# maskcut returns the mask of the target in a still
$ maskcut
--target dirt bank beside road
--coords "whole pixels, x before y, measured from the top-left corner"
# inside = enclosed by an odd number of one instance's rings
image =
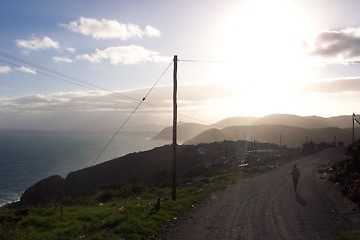
[[[286,240],[307,239],[317,240],[324,239],[338,239],[333,235],[334,230],[356,227],[359,215],[352,212],[354,207],[349,201],[342,197],[339,191],[334,184],[327,181],[317,172],[318,168],[330,165],[335,160],[345,153],[346,148],[331,148],[317,154],[296,160],[270,172],[243,180],[216,193],[179,218],[174,226],[163,230],[157,239],[169,239],[176,240],[185,239],[189,240],[194,239],[244,239],[249,240],[254,239],[258,240],[263,239],[282,239]],[[299,182],[297,195],[293,190],[292,181],[290,174],[291,168],[295,162],[298,166],[302,175]]]

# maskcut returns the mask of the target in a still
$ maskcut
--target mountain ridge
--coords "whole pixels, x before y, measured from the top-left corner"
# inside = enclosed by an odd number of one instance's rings
[[[279,125],[296,127],[306,129],[316,129],[329,128],[333,127],[343,129],[352,128],[352,115],[345,115],[326,118],[317,116],[301,116],[289,114],[272,114],[261,118],[253,117],[234,117],[226,118],[210,125],[194,123],[182,123],[177,126],[178,134],[177,132],[178,140],[187,143],[192,139],[203,132],[211,129],[217,129],[219,130],[234,126],[251,126],[274,125]],[[156,135],[152,139],[171,140],[172,138],[172,127],[166,127]],[[200,143],[198,142],[191,141],[194,143]]]
[[[311,141],[315,143],[325,142],[337,145],[348,145],[352,143],[352,129],[343,129],[336,127],[330,127],[314,129],[309,129],[291,126],[281,125],[272,125],[269,124],[265,125],[241,126],[233,126],[222,129],[209,129],[184,142],[184,144],[193,144],[217,142],[227,140],[235,141],[240,140],[273,143],[293,148],[297,148],[301,147],[303,143]],[[354,137],[360,137],[357,132]]]

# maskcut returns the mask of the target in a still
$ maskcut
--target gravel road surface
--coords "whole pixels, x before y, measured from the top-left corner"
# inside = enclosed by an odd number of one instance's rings
[[[335,185],[327,181],[317,171],[320,167],[330,166],[331,162],[338,158],[345,153],[346,149],[338,147],[329,149],[314,155],[293,161],[267,173],[245,179],[213,194],[212,196],[200,203],[193,209],[181,216],[172,227],[163,230],[157,239],[182,240],[202,239],[206,240],[221,239],[272,240],[276,239],[293,240],[302,239],[306,240],[337,239],[332,232],[337,229],[351,228],[355,223],[348,218],[354,208],[350,202],[343,198]],[[295,162],[301,172],[297,194],[294,192],[290,172]],[[357,220],[360,215],[356,215]]]

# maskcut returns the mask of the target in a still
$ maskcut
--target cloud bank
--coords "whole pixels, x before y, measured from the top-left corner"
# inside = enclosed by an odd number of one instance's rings
[[[96,91],[55,93],[46,95],[35,94],[17,98],[0,98],[0,129],[31,129],[54,130],[80,130],[115,129],[119,127],[123,122],[134,110],[141,100],[148,92],[150,88],[144,88],[118,92],[111,92]],[[172,86],[164,86],[155,88],[128,122],[126,127],[135,127],[141,125],[145,125],[154,123],[165,126],[171,125],[172,119]],[[237,93],[231,88],[227,88],[220,86],[212,85],[214,86],[180,86],[178,94],[179,99],[178,106],[180,116],[189,112],[200,112],[209,100],[226,98]],[[215,90],[216,94],[207,94]],[[130,98],[139,100],[129,100],[129,96]]]

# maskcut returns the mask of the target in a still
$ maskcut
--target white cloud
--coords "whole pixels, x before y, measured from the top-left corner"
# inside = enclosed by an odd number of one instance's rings
[[[161,56],[156,52],[146,49],[140,46],[132,45],[124,46],[110,47],[103,50],[96,49],[96,53],[79,55],[75,58],[79,60],[84,60],[88,61],[92,63],[99,63],[103,60],[109,60],[111,64],[116,65],[121,63],[124,64],[134,64],[144,62],[170,62],[170,58]]]
[[[311,54],[318,57],[322,58],[325,62],[336,62],[345,63],[360,60],[360,28],[347,28],[345,29],[330,31],[329,30],[320,32],[309,46],[312,46]]]
[[[127,24],[121,23],[115,20],[101,19],[101,20],[90,18],[81,17],[79,20],[70,22],[69,24],[63,24],[61,25],[71,31],[75,32],[80,33],[86,36],[90,36],[98,40],[101,39],[116,39],[127,40],[133,38],[152,37],[156,37],[160,36],[160,31],[152,26],[146,26],[144,31],[138,25],[130,23]]]
[[[36,74],[36,71],[37,70],[33,69],[23,66],[16,68],[18,71],[26,73],[35,74]]]
[[[130,101],[120,93],[107,93],[100,91],[91,91],[89,92],[79,92],[57,93],[46,95],[41,95],[37,94],[26,96],[20,98],[4,99],[0,99],[0,105],[2,120],[0,123],[0,128],[10,128],[14,129],[18,128],[27,129],[75,129],[79,130],[86,129],[107,128],[111,129],[118,128],[122,121],[124,121],[134,109],[138,102],[134,101]],[[144,120],[134,116],[133,117],[130,126]],[[154,110],[149,113],[145,115],[154,115]]]
[[[71,47],[65,49],[67,50],[67,51],[72,53],[76,51],[76,49]]]
[[[159,37],[161,34],[159,30],[149,25],[147,25],[145,29],[145,32],[147,36],[152,37]]]
[[[73,61],[73,60],[67,57],[63,56],[56,56],[52,58],[53,62],[60,63],[72,63]]]
[[[55,41],[54,42],[51,38],[44,36],[46,37],[40,38],[33,37],[27,40],[21,39],[16,39],[16,45],[20,48],[22,48],[28,50],[32,50],[47,49],[51,48],[58,49],[59,47],[59,43]]]
[[[5,74],[11,72],[11,68],[8,66],[0,66],[0,74]]]

